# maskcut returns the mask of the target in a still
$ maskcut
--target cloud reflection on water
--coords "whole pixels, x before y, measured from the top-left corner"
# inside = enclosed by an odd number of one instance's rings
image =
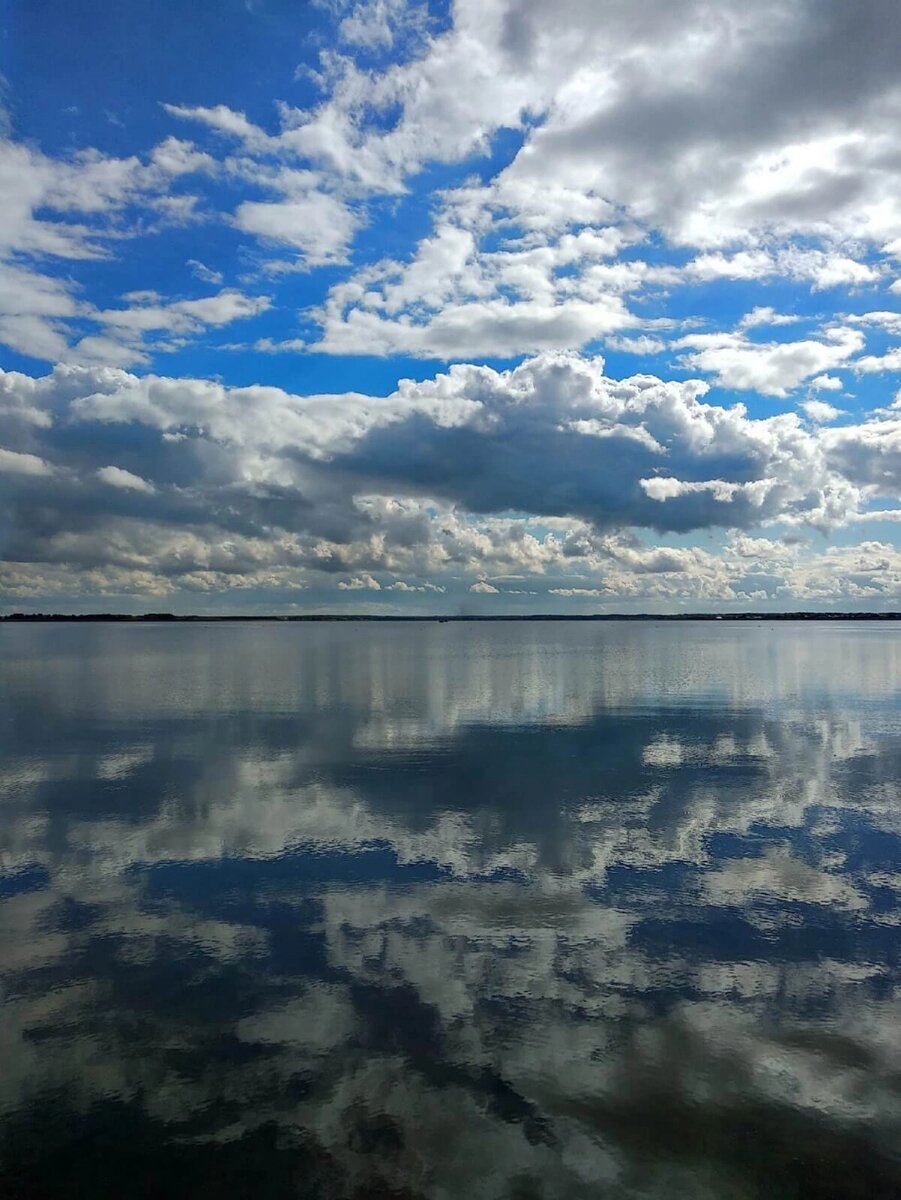
[[[1,1100],[10,1194],[77,1195],[59,1182],[87,1172],[95,1195],[113,1195],[144,1161],[173,1194],[214,1176],[225,1195],[585,1196],[887,1196],[901,1193],[901,1038],[898,1034],[901,738],[896,715],[901,639],[884,627],[502,626],[4,627],[1,923],[4,1000]]]

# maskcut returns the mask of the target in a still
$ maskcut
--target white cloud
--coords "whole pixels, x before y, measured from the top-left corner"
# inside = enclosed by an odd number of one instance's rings
[[[800,406],[809,419],[819,424],[830,423],[843,414],[843,410],[837,408],[823,401],[813,399],[809,399],[802,402]]]
[[[323,192],[312,191],[285,200],[269,202],[244,201],[235,213],[235,222],[239,229],[270,241],[288,246],[300,252],[308,266],[345,261],[348,246],[358,225],[358,219],[346,203],[334,196]]]
[[[426,581],[416,584],[411,584],[403,580],[397,580],[389,585],[386,590],[391,591],[397,591],[405,593],[438,593],[442,594],[446,591],[445,587]]]
[[[428,15],[425,6],[421,7],[403,0],[366,0],[366,3],[356,3],[348,14],[341,19],[338,28],[338,35],[343,42],[372,51],[385,50],[392,46],[399,31],[409,29],[416,30],[422,28]]]
[[[24,354],[54,362],[67,358],[73,321],[94,318],[93,305],[81,299],[71,279],[48,273],[47,260],[62,259],[71,262],[108,257],[111,244],[132,233],[122,226],[121,213],[129,206],[151,210],[164,220],[181,221],[185,211],[177,207],[185,197],[163,195],[182,176],[212,171],[214,160],[188,142],[169,137],[152,150],[144,162],[137,156],[121,159],[107,157],[92,149],[81,152],[68,159],[55,159],[6,140],[0,140],[0,206],[5,214],[0,236],[0,340]],[[120,350],[118,358],[126,362],[142,361],[140,353],[129,356]]]
[[[211,268],[207,266],[202,262],[196,259],[188,259],[186,264],[191,270],[192,274],[203,282],[209,283],[217,286],[222,284],[224,278],[222,272]]]
[[[901,313],[894,311],[869,311],[859,314],[847,314],[843,319],[849,324],[855,324],[867,326],[873,326],[893,335],[901,335]]]
[[[485,580],[479,580],[469,586],[469,592],[481,594],[490,594],[494,595],[499,594],[499,589]]]
[[[337,585],[340,590],[347,590],[351,591],[364,590],[381,591],[381,584],[367,572],[360,576],[356,576],[347,581],[339,581]]]
[[[642,262],[619,266],[602,265],[629,241],[629,236],[616,229],[584,229],[578,234],[562,233],[533,246],[484,251],[480,243],[481,231],[458,224],[452,199],[448,215],[432,235],[420,241],[410,262],[383,261],[334,286],[316,315],[323,328],[322,338],[309,349],[331,354],[407,354],[448,360],[484,355],[506,357],[548,349],[575,348],[639,323],[624,305],[623,294],[640,289],[655,273]]]
[[[92,148],[78,153],[68,160],[55,159],[7,140],[0,142],[0,183],[10,219],[4,226],[3,241],[22,250],[36,250],[69,258],[93,257],[103,252],[84,240],[90,237],[92,227],[76,224],[69,226],[50,223],[46,218],[36,218],[35,209],[61,213],[77,213],[87,217],[116,211],[128,202],[163,192],[177,176],[211,169],[214,164],[209,155],[195,150],[192,144],[171,137],[152,150],[146,163],[135,156],[122,159],[107,157]],[[95,227],[97,236],[103,237],[104,226]]]
[[[827,331],[824,340],[760,343],[752,342],[740,333],[726,334],[690,334],[673,343],[675,347],[688,349],[679,359],[685,367],[712,374],[716,383],[723,387],[741,390],[755,390],[765,394],[783,397],[808,379],[826,370],[847,364],[865,346],[863,335],[857,330],[838,326]],[[860,370],[860,360],[854,365]]]
[[[272,302],[267,296],[248,296],[235,289],[225,289],[212,296],[162,303],[155,292],[134,292],[122,298],[130,301],[128,307],[82,312],[83,317],[102,327],[103,333],[85,335],[72,346],[67,345],[62,334],[56,358],[66,362],[127,367],[148,362],[152,350],[164,352],[177,347],[186,339],[200,336],[209,328],[221,327],[236,320],[251,318],[267,311]],[[147,334],[163,334],[175,337],[175,341],[165,339],[146,341]]]
[[[901,347],[895,347],[881,355],[866,355],[858,359],[852,364],[855,371],[861,374],[896,372],[901,371]]]
[[[128,490],[143,492],[147,494],[153,494],[155,488],[143,478],[129,471],[119,467],[110,465],[97,469],[96,474],[101,481],[113,487]]]
[[[81,307],[73,297],[67,283],[22,266],[0,263],[0,340],[13,349],[30,356],[55,361],[63,357],[67,349],[67,321],[78,316]]]
[[[844,386],[842,381],[838,376],[820,375],[810,380],[808,386],[811,391],[817,390],[824,391],[841,391]]]
[[[796,323],[802,319],[796,315],[778,313],[772,306],[756,306],[741,319],[737,328],[744,329],[760,326],[778,326]]]
[[[310,113],[288,113],[278,139],[281,150],[307,154],[360,177],[390,187],[429,158],[451,162],[475,150],[495,128],[520,126],[526,112],[543,115],[502,177],[507,186],[543,188],[548,179],[583,195],[597,192],[680,242],[715,245],[769,231],[863,236],[876,243],[897,239],[901,230],[891,146],[894,78],[890,63],[894,17],[888,24],[884,8],[869,0],[850,29],[836,6],[813,13],[804,7],[777,5],[751,11],[730,0],[711,23],[696,0],[668,6],[613,4],[600,9],[572,0],[550,9],[468,1],[455,6],[453,28],[430,39],[426,53],[370,79],[350,61],[338,67],[330,99]],[[822,269],[817,286],[868,281],[868,267],[860,264]],[[401,103],[401,119],[388,131],[368,129],[357,113]],[[252,143],[257,136],[238,115],[209,110],[204,118]],[[846,70],[823,86],[817,65],[840,53]]]
[[[53,467],[41,458],[32,454],[14,451],[0,447],[0,472],[13,475],[36,476],[47,476],[53,473]]]
[[[236,112],[221,104],[211,107],[196,107],[165,103],[161,106],[172,116],[200,123],[218,131],[241,139],[253,147],[265,148],[267,141],[266,135],[250,122],[243,113]]]
[[[266,354],[293,353],[299,353],[307,349],[307,342],[303,339],[299,338],[285,339],[277,341],[270,338],[262,338],[254,342],[252,347],[256,352]],[[241,345],[234,347],[228,346],[222,348],[243,350],[247,348]]]
[[[249,297],[234,289],[226,289],[213,296],[171,302],[164,305],[138,303],[124,309],[104,309],[94,314],[94,320],[110,329],[135,334],[161,330],[173,333],[195,333],[207,326],[217,327],[265,312],[271,302],[268,297]]]
[[[507,372],[465,365],[421,382],[406,381],[390,397],[295,395],[273,387],[228,388],[209,381],[133,375],[110,367],[62,367],[39,381],[12,372],[0,377],[0,394],[13,470],[46,471],[40,530],[29,520],[32,498],[14,488],[6,496],[8,557],[20,563],[70,564],[73,571],[135,572],[163,588],[267,587],[381,591],[399,599],[406,590],[444,588],[451,595],[511,575],[523,579],[526,593],[543,577],[552,596],[599,590],[606,597],[693,595],[727,600],[747,568],[697,546],[642,545],[627,532],[641,527],[676,533],[715,527],[751,530],[776,523],[825,529],[852,521],[881,498],[901,496],[901,457],[897,415],[892,409],[851,426],[829,429],[791,413],[752,419],[741,405],[726,408],[704,402],[705,384],[636,376],[618,381],[604,376],[600,360],[545,354]],[[71,458],[56,427],[92,431]],[[92,467],[103,494],[88,490],[85,467]],[[128,492],[141,496],[140,514],[123,503]],[[136,429],[142,430],[140,468],[133,450]]]
[[[569,598],[600,598],[606,595],[605,589],[571,587],[572,588],[553,588],[549,589],[549,594]]]

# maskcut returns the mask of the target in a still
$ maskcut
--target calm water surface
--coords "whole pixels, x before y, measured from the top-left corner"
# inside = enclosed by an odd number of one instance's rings
[[[2,626],[0,638],[0,1192],[2,1197],[346,1197],[877,1198],[901,1196],[901,631],[880,625],[539,625]]]

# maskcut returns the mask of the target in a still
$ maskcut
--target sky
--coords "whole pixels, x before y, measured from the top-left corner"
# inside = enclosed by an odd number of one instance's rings
[[[126,0],[7,0],[0,24],[0,611],[491,614],[897,609],[901,588],[901,8],[895,0],[413,0]]]

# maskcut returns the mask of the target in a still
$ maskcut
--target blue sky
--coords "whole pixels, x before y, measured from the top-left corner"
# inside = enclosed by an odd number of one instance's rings
[[[187,4],[10,3],[0,26],[5,119],[0,155],[4,224],[0,236],[0,607],[171,611],[552,612],[897,608],[901,574],[897,535],[901,476],[901,84],[901,14],[892,2],[687,0],[482,0],[447,4],[221,0]]]

